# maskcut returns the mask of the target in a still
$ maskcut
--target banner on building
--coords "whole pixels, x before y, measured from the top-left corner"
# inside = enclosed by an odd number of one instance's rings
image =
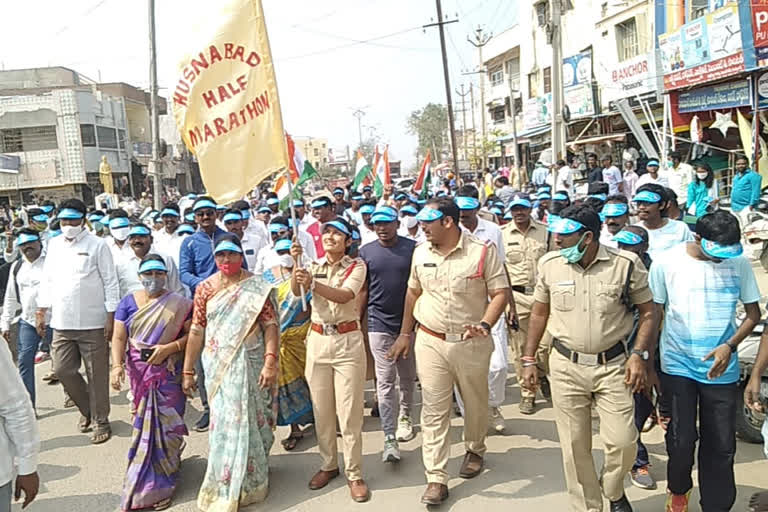
[[[738,4],[732,3],[724,7],[686,24],[674,31],[660,36],[658,41],[665,89],[669,90],[690,86],[731,76],[752,67],[746,65],[743,47]]]
[[[631,98],[657,92],[661,83],[656,75],[656,60],[654,54],[642,54],[605,68],[601,74],[601,105],[605,105],[623,98]]]
[[[687,113],[740,107],[752,104],[751,95],[751,88],[748,80],[738,80],[738,81],[703,87],[679,93],[678,98],[678,111],[681,113]]]
[[[552,119],[551,105],[552,93],[548,93],[540,97],[529,98],[525,101],[523,111],[523,128],[525,132],[551,123]]]
[[[592,68],[592,54],[591,49],[563,59],[563,85],[565,88],[575,86],[582,84],[591,84],[593,75]]]
[[[758,66],[763,67],[768,66],[768,0],[751,0],[751,12],[753,35],[753,42]]]
[[[208,194],[221,203],[228,203],[242,198],[268,176],[288,167],[288,156],[275,75],[261,0],[228,0],[224,6],[201,13],[201,27],[188,31],[191,39],[179,66],[179,79],[172,93],[173,111],[182,139],[199,160],[201,174]]]
[[[13,173],[15,174],[19,172],[21,164],[21,160],[19,156],[13,155],[0,154],[0,172],[9,173]]]

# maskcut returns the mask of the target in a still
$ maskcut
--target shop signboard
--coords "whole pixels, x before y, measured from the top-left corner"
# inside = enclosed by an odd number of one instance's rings
[[[758,77],[757,84],[758,106],[759,110],[768,110],[768,71]]]
[[[590,84],[579,84],[581,85],[572,86],[564,89],[564,102],[569,111],[571,120],[595,115],[595,106],[593,89]]]
[[[563,59],[563,86],[566,88],[583,84],[591,84],[592,78],[592,54],[591,49]]]
[[[19,156],[14,155],[0,154],[0,172],[9,173],[19,173],[21,161]]]
[[[762,67],[768,65],[768,0],[751,0],[751,13],[753,33],[753,40],[757,62],[757,66]]]
[[[702,87],[679,93],[678,98],[678,109],[679,113],[688,113],[704,111],[726,109],[751,105],[751,89],[748,80],[739,80],[737,81]]]
[[[660,82],[656,72],[656,59],[654,53],[640,55],[605,68],[601,74],[601,104],[605,105],[624,98],[634,99],[638,96],[644,97],[644,95],[655,97],[660,88]]]
[[[691,86],[731,76],[746,70],[741,34],[741,27],[737,3],[731,3],[702,17],[692,21],[672,32],[659,36],[659,48],[661,59],[661,69],[664,76],[664,88],[668,90]]]
[[[595,102],[592,81],[593,76],[592,67],[592,51],[588,50],[563,59],[563,81],[564,103],[568,108],[572,120],[584,117],[589,117],[595,114]]]
[[[525,132],[551,123],[552,118],[551,111],[551,103],[552,95],[549,93],[541,97],[528,98],[525,103],[523,113],[523,128]]]

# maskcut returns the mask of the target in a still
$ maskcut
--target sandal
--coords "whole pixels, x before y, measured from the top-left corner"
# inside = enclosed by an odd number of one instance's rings
[[[104,443],[111,438],[112,433],[109,427],[103,428],[105,427],[96,427],[93,432],[91,439],[91,443],[95,445]]]
[[[749,501],[749,508],[750,512],[764,512],[768,511],[768,491],[764,491],[762,492],[754,493],[751,497]]]
[[[171,498],[167,498],[158,502],[153,505],[153,510],[158,511],[164,510],[170,507],[171,503]]]
[[[78,420],[78,425],[77,425],[79,432],[84,433],[88,433],[91,429],[91,420],[81,415],[79,422]]]
[[[286,438],[281,441],[283,448],[287,451],[291,451],[295,448],[298,443],[304,436],[303,432],[299,431],[291,431],[290,435]]]

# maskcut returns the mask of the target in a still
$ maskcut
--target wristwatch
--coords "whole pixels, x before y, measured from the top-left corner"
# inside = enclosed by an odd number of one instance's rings
[[[642,350],[634,349],[630,353],[633,354],[637,355],[644,361],[648,361],[649,357],[649,353],[648,350]]]
[[[491,331],[491,327],[487,322],[483,321],[481,321],[479,325],[484,329],[488,331],[489,332]]]
[[[731,353],[735,353],[737,350],[737,345],[735,344],[733,344],[729,341],[725,344],[728,345],[731,350]]]

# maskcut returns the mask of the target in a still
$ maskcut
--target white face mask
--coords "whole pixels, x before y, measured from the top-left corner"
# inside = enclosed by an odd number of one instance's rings
[[[415,227],[418,223],[418,221],[415,216],[405,216],[401,218],[401,219],[407,229],[411,229]]]
[[[125,226],[127,227],[110,229],[111,234],[116,240],[123,241],[126,239],[130,230],[130,226]]]
[[[702,181],[706,179],[708,175],[709,174],[705,172],[703,173],[698,173],[697,171],[696,175],[698,178],[698,179],[702,180]]]
[[[74,239],[83,229],[82,225],[77,226],[63,225],[61,227],[62,234],[68,239]]]
[[[281,266],[287,268],[292,268],[294,264],[294,260],[290,254],[282,254],[284,255],[279,255],[279,259],[280,263]]]

